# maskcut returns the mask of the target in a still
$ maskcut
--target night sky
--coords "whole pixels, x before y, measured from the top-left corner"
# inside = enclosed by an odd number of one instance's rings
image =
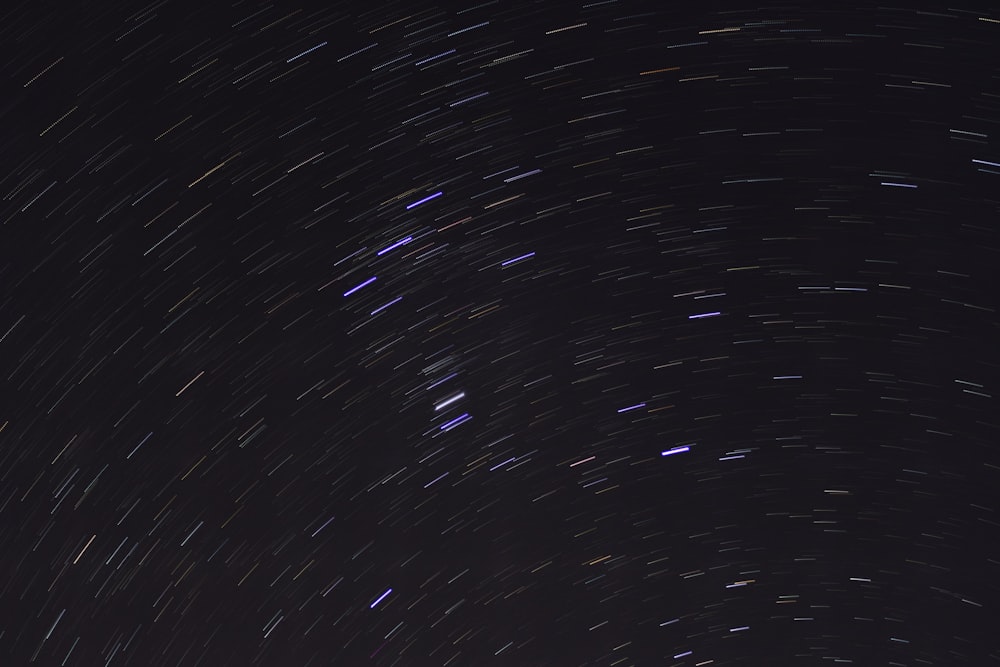
[[[1000,319],[1000,16],[965,8],[730,5],[725,12],[665,1],[276,2],[24,3],[3,9],[0,37],[0,666],[310,666],[981,665],[1000,664]]]

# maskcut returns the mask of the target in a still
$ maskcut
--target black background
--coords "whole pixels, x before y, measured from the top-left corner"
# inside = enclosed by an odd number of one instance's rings
[[[750,7],[719,11],[645,1],[224,5],[179,1],[149,5],[22,3],[0,21],[0,378],[0,661],[5,665],[829,665],[989,664],[999,661],[997,595],[997,309],[1000,16],[967,9]]]

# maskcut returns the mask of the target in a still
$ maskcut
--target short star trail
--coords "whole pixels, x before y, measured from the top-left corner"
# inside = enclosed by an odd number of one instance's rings
[[[3,9],[0,70],[0,665],[77,667],[348,666],[682,667],[1000,665],[1000,319],[1000,11],[968,2],[935,9],[831,3],[706,5],[638,0],[413,2],[99,1],[88,3],[21,2]]]

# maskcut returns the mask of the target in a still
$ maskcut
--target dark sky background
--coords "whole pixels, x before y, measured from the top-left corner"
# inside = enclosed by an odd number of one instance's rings
[[[289,666],[1000,665],[1000,453],[998,287],[1000,256],[1000,14],[957,9],[729,5],[727,12],[674,2],[286,2],[24,3],[4,9],[0,34],[0,665]]]

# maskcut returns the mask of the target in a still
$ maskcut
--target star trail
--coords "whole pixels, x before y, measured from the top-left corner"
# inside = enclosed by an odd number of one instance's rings
[[[1000,285],[1000,12],[965,2],[954,7],[731,4],[725,9],[647,0],[283,3],[100,0],[78,5],[18,4],[1,20],[0,182],[0,665],[482,666],[1000,665],[1000,449],[998,289]]]

